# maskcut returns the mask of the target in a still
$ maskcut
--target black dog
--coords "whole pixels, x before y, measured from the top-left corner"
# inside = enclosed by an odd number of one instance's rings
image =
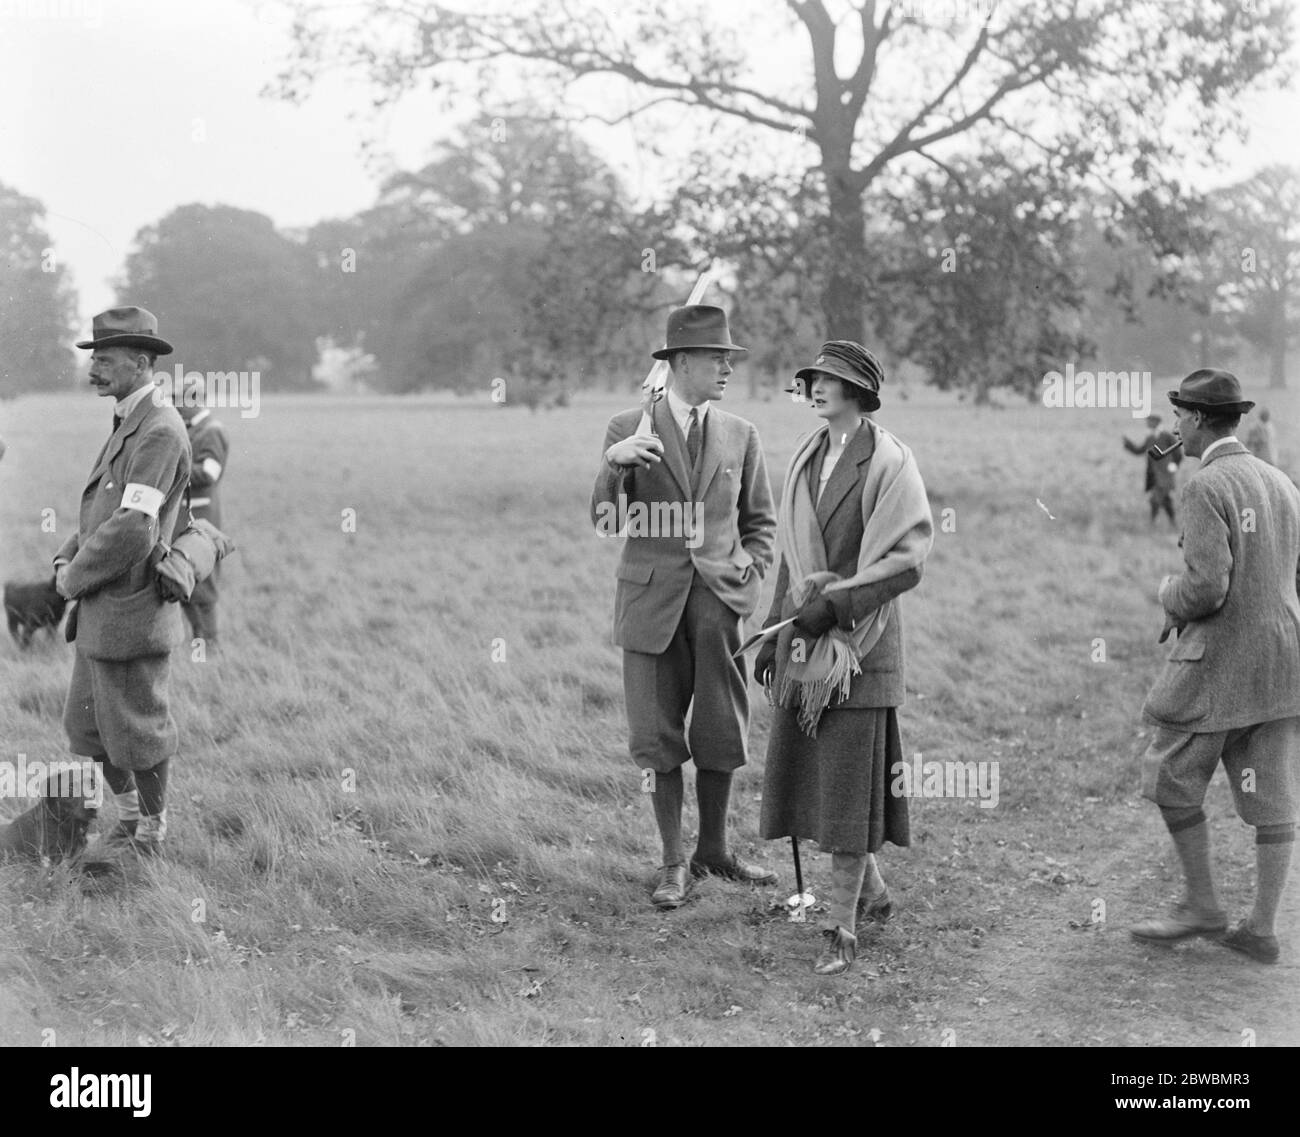
[[[21,648],[28,648],[36,631],[47,627],[53,637],[64,615],[67,602],[57,591],[52,577],[49,581],[29,584],[10,582],[4,586],[4,603],[10,635]]]
[[[45,784],[44,795],[33,808],[20,815],[9,825],[0,827],[0,860],[15,858],[56,861],[77,857],[86,847],[88,829],[98,816],[96,806],[80,796],[59,796],[58,775],[52,775]]]

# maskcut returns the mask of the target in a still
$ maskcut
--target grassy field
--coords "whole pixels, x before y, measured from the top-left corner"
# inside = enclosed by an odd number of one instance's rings
[[[839,980],[812,976],[815,927],[790,923],[765,893],[709,881],[681,911],[660,914],[647,901],[658,849],[652,814],[626,751],[619,652],[609,644],[617,544],[590,529],[586,506],[607,417],[627,403],[592,398],[552,413],[434,400],[266,398],[255,421],[220,411],[234,441],[225,493],[227,527],[241,545],[224,575],[224,659],[173,658],[174,707],[184,743],[171,780],[171,858],[117,887],[89,891],[62,871],[0,866],[0,1042],[83,1044],[483,1044],[1224,1045],[1300,1043],[1300,887],[1293,881],[1282,911],[1283,963],[1265,969],[1202,940],[1167,952],[1135,945],[1125,925],[1175,897],[1178,870],[1155,807],[1138,797],[1142,699],[1161,662],[1156,584],[1180,564],[1176,533],[1146,524],[1140,465],[1119,443],[1143,433],[1127,411],[978,409],[922,394],[877,416],[915,449],[941,526],[922,586],[905,599],[909,700],[901,715],[908,755],[1000,763],[998,807],[948,799],[913,802],[914,847],[882,855],[899,914],[889,926],[862,930],[857,968]],[[0,575],[38,577],[74,519],[83,479],[108,428],[109,408],[86,395],[8,403],[0,416]],[[0,642],[0,759],[59,759],[70,648],[42,637],[29,653]],[[738,776],[732,818],[734,847],[782,871],[781,898],[793,891],[787,845],[756,838],[769,712],[755,687],[750,765]],[[1233,918],[1244,914],[1252,886],[1254,848],[1219,776],[1209,803],[1217,871]],[[811,415],[805,407],[730,399],[723,405],[758,424],[775,482]],[[808,847],[804,864],[814,890],[826,891],[830,857]],[[1269,398],[1277,425],[1300,420],[1300,397]],[[1295,436],[1282,441],[1292,473],[1300,469]],[[55,509],[57,535],[40,530],[45,507]]]

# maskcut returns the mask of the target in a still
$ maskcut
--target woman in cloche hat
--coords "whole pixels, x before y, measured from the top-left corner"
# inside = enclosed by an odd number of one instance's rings
[[[934,536],[926,491],[911,450],[868,417],[879,408],[883,369],[873,354],[855,342],[834,341],[824,344],[813,364],[796,372],[801,392],[823,424],[798,444],[786,474],[778,516],[778,536],[782,555],[775,596],[765,627],[795,616],[795,620],[765,642],[754,663],[757,677],[766,684],[775,709],[766,760],[761,829],[764,838],[812,838],[832,853],[831,904],[822,930],[826,943],[814,963],[814,972],[831,976],[848,970],[854,960],[860,895],[868,917],[884,920],[892,914],[892,901],[873,857],[885,842],[909,845],[907,797],[890,794],[893,767],[903,758],[896,711],[904,697],[901,614],[895,597],[918,584]]]

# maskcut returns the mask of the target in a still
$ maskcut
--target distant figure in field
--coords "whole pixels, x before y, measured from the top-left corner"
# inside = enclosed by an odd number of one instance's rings
[[[1163,458],[1157,458],[1148,452],[1154,446],[1166,451],[1177,440],[1170,431],[1160,430],[1161,417],[1152,413],[1145,419],[1149,433],[1141,443],[1134,444],[1126,436],[1123,440],[1125,448],[1131,453],[1147,457],[1144,487],[1150,506],[1150,521],[1153,526],[1161,509],[1165,510],[1172,524],[1176,527],[1176,523],[1173,495],[1176,483],[1176,473],[1184,453],[1184,448],[1175,449]]]
[[[207,520],[218,529],[222,528],[220,484],[228,462],[229,444],[223,425],[212,416],[211,408],[206,403],[206,389],[200,381],[186,387],[184,396],[177,410],[185,422],[192,452],[189,488],[189,503],[193,518]],[[190,600],[181,605],[193,636],[204,641],[206,653],[216,652],[218,645],[218,619],[217,614],[219,563],[208,578],[196,584]]]
[[[1274,431],[1269,410],[1262,406],[1259,410],[1257,421],[1246,431],[1242,440],[1244,445],[1257,457],[1273,466],[1279,465]]]
[[[663,860],[651,901],[659,908],[674,909],[685,901],[692,876],[716,875],[735,881],[772,886],[778,878],[771,870],[745,862],[728,849],[726,828],[733,773],[747,762],[748,693],[745,659],[739,657],[742,620],[756,610],[765,572],[772,562],[776,520],[762,446],[753,424],[710,405],[723,397],[733,358],[748,351],[731,342],[725,311],[717,307],[692,304],[669,313],[666,346],[652,354],[670,364],[667,394],[650,408],[654,434],[637,435],[642,408],[625,411],[611,419],[591,501],[592,521],[608,536],[626,525],[627,537],[618,568],[613,639],[623,650],[623,671],[630,754],[646,778],[663,847]],[[700,839],[688,867],[682,838],[683,764],[695,762]]]
[[[1274,920],[1286,885],[1294,840],[1300,773],[1300,492],[1280,471],[1252,455],[1233,434],[1242,416],[1255,405],[1242,399],[1239,381],[1227,371],[1204,369],[1190,374],[1171,397],[1186,452],[1202,462],[1184,487],[1183,572],[1163,579],[1158,596],[1167,616],[1161,642],[1173,631],[1177,637],[1142,712],[1157,728],[1142,761],[1142,794],[1157,804],[1178,852],[1185,880],[1184,896],[1168,916],[1148,918],[1130,929],[1136,939],[1161,943],[1225,931],[1228,922],[1213,885],[1204,797],[1219,762],[1223,764],[1239,815],[1256,833],[1256,891],[1253,912],[1222,939],[1224,945],[1266,964],[1280,958]]]
[[[883,921],[892,914],[892,902],[873,855],[888,841],[902,847],[910,845],[907,797],[891,793],[896,764],[904,761],[897,712],[905,695],[902,622],[896,598],[919,583],[934,534],[925,487],[911,450],[868,417],[879,408],[883,368],[869,351],[852,341],[830,341],[796,377],[821,424],[798,443],[785,477],[778,522],[781,563],[766,628],[793,617],[795,622],[762,643],[754,673],[773,693],[774,711],[766,759],[761,832],[765,839],[810,837],[832,855],[831,901],[822,930],[825,943],[812,968],[819,975],[847,972],[855,959],[860,896],[866,917]]]

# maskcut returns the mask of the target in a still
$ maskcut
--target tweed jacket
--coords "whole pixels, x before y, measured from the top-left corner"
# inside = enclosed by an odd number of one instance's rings
[[[1233,441],[1214,450],[1184,486],[1182,499],[1184,572],[1164,579],[1158,596],[1169,618],[1184,625],[1143,708],[1147,720],[1188,733],[1215,733],[1300,714],[1300,490],[1278,470],[1250,454],[1242,444]]]
[[[191,448],[190,497],[191,512],[196,519],[209,520],[216,528],[221,528],[221,484],[228,461],[229,443],[223,426],[207,411],[191,420],[186,426]]]
[[[599,532],[610,536],[625,515],[627,537],[617,571],[613,642],[627,650],[655,654],[665,651],[681,619],[695,574],[739,617],[749,617],[757,607],[763,577],[774,558],[775,510],[759,437],[753,424],[712,404],[705,417],[698,467],[690,471],[684,440],[664,398],[655,405],[651,419],[664,446],[663,460],[649,467],[616,470],[602,459],[591,499],[591,517]],[[642,412],[638,409],[621,412],[609,422],[604,449],[635,434]],[[690,533],[669,523],[675,515],[700,522]]]
[[[828,569],[843,577],[855,576],[863,537],[862,494],[875,444],[870,420],[863,426],[845,448],[814,507],[826,550]],[[898,707],[905,699],[902,604],[894,606],[892,618],[875,646],[860,660],[861,674],[852,677],[848,698],[831,704],[831,709]],[[917,586],[923,576],[921,565],[887,579],[857,588],[826,594],[835,609],[838,626],[849,629],[887,601]],[[763,626],[769,626],[794,615],[796,610],[789,595],[789,573],[786,559],[782,557],[772,604]],[[780,690],[795,633],[792,625],[778,633],[774,690]],[[825,444],[805,468],[815,495],[826,454]]]
[[[55,556],[68,561],[66,587],[77,602],[76,647],[89,659],[120,661],[168,653],[181,637],[178,606],[163,602],[154,580],[153,553],[160,540],[170,543],[179,528],[181,506],[190,473],[190,447],[182,419],[172,405],[158,405],[148,396],[134,407],[103,447],[88,478],[81,500],[78,532],[69,538]],[[148,499],[150,489],[163,495],[155,517],[123,504],[127,486],[148,488],[131,492]]]

